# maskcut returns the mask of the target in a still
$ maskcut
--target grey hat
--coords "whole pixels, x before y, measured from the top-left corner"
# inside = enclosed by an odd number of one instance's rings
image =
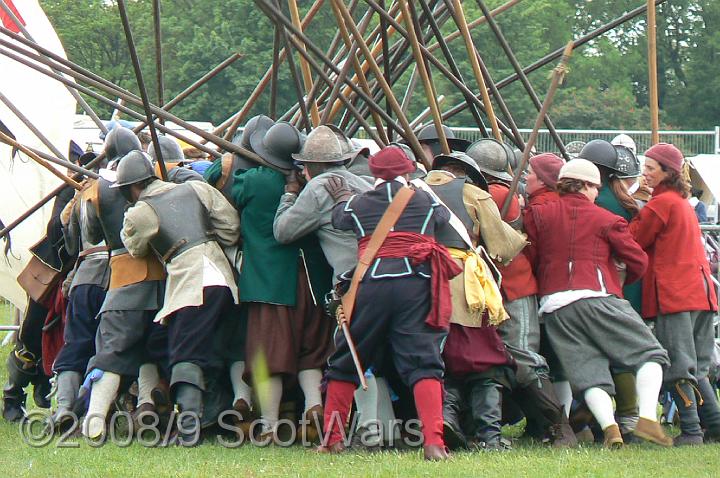
[[[451,150],[465,152],[471,143],[470,141],[461,138],[457,138],[449,127],[442,125],[442,130],[444,133]],[[416,135],[419,142],[433,143],[439,143],[439,136],[434,123],[431,123],[420,129]]]
[[[565,145],[565,150],[569,157],[572,159],[576,158],[582,150],[586,144],[586,142],[580,141],[573,141]]]
[[[158,136],[158,141],[163,160],[171,162],[182,162],[185,158],[181,146],[175,139],[165,136]],[[155,150],[154,144],[152,141],[148,148],[147,152],[153,161],[153,162],[157,162],[157,157]]]
[[[468,148],[466,152],[468,156],[475,160],[480,170],[485,174],[504,181],[512,181],[513,177],[507,172],[511,150],[500,142],[492,138],[483,138],[471,144]]]
[[[109,132],[105,138],[105,143],[104,148],[108,161],[114,161],[123,157],[132,150],[143,150],[140,141],[135,133],[131,130],[122,126],[117,125]]]
[[[296,127],[286,122],[278,122],[267,130],[259,128],[251,135],[250,142],[253,150],[270,164],[283,169],[291,169],[293,155],[299,152],[303,145],[304,138]]]
[[[353,158],[358,155],[360,151],[356,150],[344,134],[338,128],[331,125],[320,125],[312,131],[308,136],[301,151],[296,154],[292,154],[292,158],[300,162],[308,162],[325,163],[342,162]]]
[[[476,161],[467,154],[462,152],[452,152],[448,155],[441,154],[435,157],[432,164],[432,169],[440,169],[444,165],[451,161],[456,161],[463,164],[467,175],[475,185],[486,191],[488,190],[488,184]]]
[[[148,178],[155,177],[155,172],[149,155],[141,151],[135,150],[130,152],[120,159],[117,169],[117,181],[109,187],[116,188],[133,184]]]
[[[275,123],[275,121],[264,115],[257,115],[250,119],[243,128],[242,133],[239,139],[239,143],[235,143],[236,138],[233,139],[233,142],[246,149],[252,150],[252,146],[250,140],[251,136],[258,130],[263,131],[263,136]]]

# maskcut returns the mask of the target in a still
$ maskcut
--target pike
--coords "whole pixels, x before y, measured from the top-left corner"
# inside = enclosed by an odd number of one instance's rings
[[[285,25],[288,30],[294,34],[288,38],[295,46],[298,39],[303,39],[308,48],[335,74],[339,76],[340,70],[335,64],[320,51],[318,47],[308,40],[304,34],[295,28],[283,14],[267,0],[256,0],[256,3],[269,14]],[[387,121],[394,122],[392,118],[367,95],[364,93],[360,87],[346,79],[346,83],[365,101],[372,107]],[[340,95],[339,97],[352,112],[375,141],[379,143],[379,139],[377,135],[367,123],[348,99]],[[311,66],[329,86],[335,84],[314,59],[306,51],[298,50],[308,61]]]
[[[298,104],[300,108],[303,123],[299,123],[300,128],[304,123],[306,130],[309,134],[312,124],[305,103],[300,80],[300,76],[298,72],[292,52],[289,48],[290,44],[288,40],[286,29],[278,24],[278,26],[285,50],[289,53],[286,57],[293,82],[294,89],[297,97]],[[277,5],[279,6],[279,0],[275,0]],[[298,51],[300,51],[300,46],[298,46]]]
[[[205,131],[198,127],[189,123],[166,111],[151,104],[150,109],[151,113],[166,120],[174,123],[221,147],[227,151],[233,152],[259,164],[266,165],[262,158],[250,151]],[[74,82],[60,75],[47,70],[25,59],[4,50],[0,50],[2,54],[63,83],[112,107],[118,108],[122,112],[140,120],[147,119],[143,115],[103,96],[88,88]],[[157,129],[182,140],[191,145],[216,157],[220,158],[221,154],[163,125],[156,125]],[[90,85],[101,89],[105,89],[104,85],[68,68],[57,65],[58,69]],[[43,64],[52,64],[49,59],[26,52],[27,56]],[[120,93],[120,98],[137,105],[142,103],[131,95]]]
[[[495,35],[513,68],[518,75],[522,84],[529,96],[538,111],[543,107],[534,89],[526,76],[523,72],[522,68],[514,54],[503,33],[492,16],[488,8],[482,0],[477,0],[478,5],[482,11],[486,19],[488,24]],[[564,143],[560,138],[550,118],[546,114],[544,122],[549,132],[563,156],[566,160],[570,160],[570,158],[565,150]]]
[[[408,37],[416,63],[418,72],[422,81],[433,120],[438,137],[442,152],[447,155],[451,152],[443,129],[440,111],[438,106],[436,94],[429,75],[425,61],[420,50],[420,47],[413,22],[413,14],[410,9],[406,0],[399,0],[401,11],[405,20]]]
[[[337,6],[343,18],[338,18],[338,22],[344,21],[358,44],[376,79],[380,84],[384,91],[386,96],[391,103],[392,108],[400,123],[405,134],[405,139],[409,142],[410,146],[417,158],[421,158],[426,167],[430,168],[430,165],[424,157],[423,151],[421,146],[410,126],[407,118],[402,111],[399,104],[396,99],[392,90],[379,67],[372,53],[364,41],[345,5],[339,0],[332,0]],[[385,112],[380,108],[381,111]]]
[[[105,125],[85,100],[79,95],[77,91],[67,88],[69,92],[81,107],[90,117],[93,121],[103,133],[107,133],[108,131]],[[14,13],[7,5],[4,0],[0,0],[0,7],[10,18],[22,33],[24,37],[32,43],[36,43],[34,39]],[[3,27],[2,28],[2,32],[8,34],[5,32],[15,33]]]
[[[50,155],[42,151],[38,150],[34,148],[28,147],[29,150],[36,154],[41,158],[52,163],[65,167],[75,172],[93,179],[98,179],[100,176],[96,173],[83,167],[77,165],[65,159],[58,158]]]
[[[649,94],[649,101],[651,121],[651,144],[654,145],[659,142],[659,111],[658,88],[657,59],[656,9],[653,0],[647,0],[647,14],[648,58]]]
[[[501,209],[501,217],[504,217],[510,206],[512,199],[516,193],[519,181],[528,165],[531,150],[534,146],[537,139],[539,130],[548,111],[552,103],[556,91],[558,87],[562,82],[567,72],[567,65],[573,50],[574,42],[569,42],[566,46],[560,62],[554,70],[550,86],[540,111],[536,119],[534,127],[523,152],[522,159],[520,164],[514,174],[507,197]]]
[[[309,94],[312,84],[312,77],[310,68],[306,61],[301,56],[300,65],[305,91]],[[288,0],[288,5],[293,25],[297,28],[302,31],[302,27],[297,4],[297,0]],[[317,127],[320,123],[320,118],[317,105],[314,101],[310,108],[310,112],[312,120],[311,127]],[[300,41],[301,48],[304,49],[304,45]]]
[[[465,84],[449,71],[447,67],[430,53],[424,46],[420,45],[420,48],[425,58],[431,63],[451,82],[474,102],[481,110],[486,111],[486,107]],[[374,0],[366,0],[369,6],[381,15],[384,16],[400,35],[407,38],[407,33],[403,27],[385,13]],[[498,121],[498,126],[508,138],[513,138],[512,132],[502,122]]]
[[[225,130],[224,140],[229,140],[234,136],[240,124],[251,110],[267,86],[271,79],[273,72],[276,67],[271,65],[256,86],[250,96],[241,109],[213,131],[213,134],[219,134]],[[302,22],[302,25],[305,29],[320,9],[325,0],[315,0]],[[284,60],[287,54],[286,49],[281,49],[279,55],[277,69]]]
[[[347,27],[344,22],[338,21],[337,24],[342,38],[348,49],[348,57],[342,71],[336,80],[336,84],[323,112],[323,123],[328,122],[332,111],[332,107],[339,92],[339,88],[344,82],[350,67],[354,67],[361,87],[368,96],[372,94],[369,85],[356,54],[358,47],[357,40],[351,40]],[[382,142],[377,145],[383,147],[389,143],[388,137],[383,127],[382,121],[377,112],[371,110],[371,115],[376,126],[376,130]],[[331,6],[336,17],[339,18],[341,14],[334,1],[331,0]],[[359,29],[361,29],[368,24],[371,18],[368,14]]]
[[[183,100],[241,57],[239,53],[234,53],[225,60],[192,84],[172,100],[162,107],[168,110],[176,105]],[[16,227],[54,198],[64,189],[65,185],[60,185],[41,199],[18,218],[0,230],[0,238],[4,237]],[[86,165],[89,168],[99,163],[105,156],[104,150],[96,158]],[[145,125],[142,123],[132,130],[136,134],[143,129]],[[81,175],[75,175],[72,179],[77,180],[81,179]],[[38,151],[35,152],[40,155]]]
[[[443,37],[441,31],[430,10],[430,8],[426,0],[418,0],[421,7],[426,14],[430,27],[438,41],[437,46],[438,44],[453,74],[460,80],[465,82],[461,73],[448,46],[446,41]],[[484,136],[488,136],[484,124],[477,108],[473,103],[470,107],[470,111],[477,124]]]
[[[454,18],[460,32],[464,39],[466,48],[474,75],[482,96],[482,100],[485,106],[485,112],[488,118],[495,140],[502,141],[502,137],[499,130],[498,124],[485,82],[484,76],[479,63],[479,56],[470,35],[462,5],[459,0],[453,0]]]
[[[160,171],[162,180],[167,180],[167,170],[164,162],[152,113],[150,109],[150,104],[141,68],[127,14],[125,0],[118,0],[118,6],[121,19],[137,82],[140,91],[143,107],[145,111],[146,119],[150,132],[156,158]]]
[[[80,191],[82,188],[81,184],[59,172],[59,171],[45,161],[27,147],[19,143],[4,133],[0,131],[0,141],[24,153],[44,168],[70,186]]]
[[[65,157],[33,123],[0,91],[0,99],[6,106],[38,139],[54,154],[59,158],[66,159]]]
[[[636,8],[598,28],[573,41],[573,48],[576,49],[613,29],[622,24],[640,15],[646,11],[648,5],[644,4]],[[563,46],[549,53],[523,69],[523,73],[527,75],[545,66],[555,60],[561,57],[565,49]],[[468,106],[467,102],[462,102],[452,108],[445,113],[445,119],[449,118],[463,111]],[[501,89],[505,87],[519,79],[519,75],[515,73],[496,83],[496,88]],[[668,0],[655,0],[655,5],[659,5],[664,3]]]
[[[161,106],[164,102],[164,83],[163,64],[162,41],[161,16],[161,7],[160,0],[153,0],[153,13],[155,41],[156,78],[157,88],[157,101]]]

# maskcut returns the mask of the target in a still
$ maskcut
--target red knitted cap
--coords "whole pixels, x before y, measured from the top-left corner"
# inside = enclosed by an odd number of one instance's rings
[[[684,160],[684,157],[682,153],[677,147],[672,144],[666,143],[658,143],[645,152],[645,156],[654,160],[670,169],[681,173]]]
[[[416,170],[416,165],[406,154],[403,149],[397,146],[387,146],[369,158],[368,164],[371,173],[374,177],[386,180],[391,180],[398,176],[411,173]]]
[[[533,170],[538,177],[549,189],[554,190],[557,183],[560,170],[565,163],[560,157],[552,153],[543,153],[530,158],[529,162]]]

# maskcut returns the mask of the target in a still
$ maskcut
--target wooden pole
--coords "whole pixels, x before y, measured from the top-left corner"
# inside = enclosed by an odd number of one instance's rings
[[[454,16],[460,32],[464,39],[466,48],[471,64],[474,75],[481,93],[483,102],[494,137],[499,141],[503,140],[498,126],[497,121],[482,72],[478,61],[476,49],[472,40],[460,0],[453,0]]]
[[[406,115],[402,112],[401,108],[394,95],[392,89],[385,78],[374,57],[357,28],[345,5],[339,0],[333,0],[342,14],[342,18],[337,21],[344,21],[358,44],[376,79],[379,83],[391,104],[391,106],[400,123],[411,148],[418,159],[422,159],[426,167],[430,168],[431,166],[424,156],[423,150],[420,144],[410,126]]]
[[[309,93],[313,83],[310,68],[307,62],[301,56],[300,61],[300,65],[306,93]],[[294,26],[302,31],[302,27],[297,2],[296,0],[288,0],[288,3],[292,21]],[[316,101],[313,102],[310,108],[310,114],[312,121],[312,126],[317,127],[320,123],[320,117]]]
[[[41,158],[27,147],[19,143],[12,138],[1,132],[0,133],[0,141],[19,150],[24,153],[47,170],[70,186],[80,191],[83,187],[77,182],[61,173],[47,162]]]
[[[162,43],[161,14],[161,9],[160,0],[153,0],[153,13],[155,41],[156,78],[157,86],[157,104],[161,105],[164,104],[164,85],[163,62]]]
[[[408,37],[416,63],[417,69],[423,84],[435,127],[443,154],[450,154],[451,151],[446,138],[443,128],[440,111],[437,103],[437,99],[427,69],[426,63],[419,46],[418,39],[412,19],[410,10],[406,0],[399,0],[401,10],[405,21]]]
[[[528,164],[531,151],[534,146],[538,136],[539,130],[552,103],[556,90],[562,82],[567,71],[567,65],[573,50],[574,42],[569,42],[566,46],[560,62],[554,70],[550,86],[541,109],[536,118],[534,127],[527,143],[526,143],[521,162],[514,174],[509,192],[501,210],[501,217],[504,217],[510,206],[512,199],[516,193],[519,182]]]
[[[652,145],[659,143],[659,110],[658,87],[657,64],[656,8],[654,0],[647,0],[648,50],[649,97],[649,103],[651,118],[651,141]]]

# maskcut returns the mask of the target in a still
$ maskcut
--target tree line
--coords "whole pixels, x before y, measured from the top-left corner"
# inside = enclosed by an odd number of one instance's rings
[[[272,61],[274,26],[251,0],[224,0],[220,2],[197,0],[163,0],[161,25],[163,34],[165,102],[235,51],[244,56],[173,110],[184,119],[220,122],[240,109]],[[569,75],[557,94],[551,116],[558,128],[649,129],[646,20],[644,14],[580,48],[571,58]],[[670,0],[658,7],[658,66],[661,127],[669,129],[710,129],[720,123],[720,102],[715,99],[720,88],[720,3],[716,0]],[[495,19],[523,67],[579,36],[642,4],[644,0],[575,1],[571,0],[525,0]],[[63,43],[69,59],[130,90],[138,91],[116,3],[105,0],[40,0]],[[127,1],[135,40],[151,97],[156,101],[152,2],[148,0]],[[495,82],[515,72],[487,24],[473,29],[473,38]],[[531,127],[537,112],[519,81],[502,90],[502,94],[519,127]],[[318,14],[307,34],[322,47],[329,44],[338,27],[329,5]],[[284,111],[297,101],[286,62],[279,72],[278,111]],[[462,102],[462,95],[436,71],[434,79],[438,93],[446,96],[444,109]],[[468,83],[474,77],[461,39],[448,45]],[[554,62],[528,76],[541,98],[545,95]],[[413,118],[427,106],[422,87],[416,88],[408,113]],[[447,122],[454,126],[474,126],[472,116],[466,111]],[[465,11],[469,21],[483,15],[475,2],[465,1]],[[269,112],[269,93],[264,94],[252,114]],[[101,117],[108,118],[112,112],[103,105],[88,99]],[[396,94],[401,97],[409,76],[408,72],[395,85]],[[451,19],[441,28],[446,35],[457,29]],[[301,14],[313,3],[309,0],[300,0]],[[490,9],[501,5],[506,0],[487,0]]]

